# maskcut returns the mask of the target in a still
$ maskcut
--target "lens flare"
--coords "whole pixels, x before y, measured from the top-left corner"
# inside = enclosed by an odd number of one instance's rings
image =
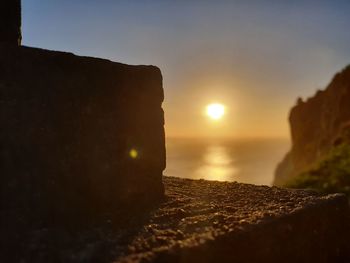
[[[138,156],[138,151],[137,150],[133,148],[133,150],[132,148],[129,152],[129,156],[133,159],[136,159]]]

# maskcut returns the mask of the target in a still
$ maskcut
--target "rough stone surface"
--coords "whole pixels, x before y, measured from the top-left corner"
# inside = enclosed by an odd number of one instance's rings
[[[305,102],[298,98],[297,105],[293,107],[290,113],[289,119],[291,130],[292,148],[279,165],[276,170],[274,183],[277,185],[282,185],[292,178],[304,171],[310,169],[314,164],[328,153],[333,146],[342,142],[344,136],[350,129],[350,65],[335,76],[325,90],[317,92],[314,97],[310,98]]]
[[[349,256],[348,244],[349,228],[349,208],[347,199],[341,195],[322,196],[310,191],[281,189],[276,187],[258,186],[245,184],[184,179],[165,177],[166,199],[157,206],[133,210],[128,209],[111,215],[105,223],[85,229],[71,231],[37,226],[28,233],[3,231],[1,237],[2,242],[0,254],[8,260],[11,255],[12,262],[221,262],[348,262]]]
[[[37,215],[39,220],[50,222],[59,221],[63,218],[74,217],[78,214],[88,212],[93,215],[99,215],[122,204],[136,202],[150,202],[163,196],[162,172],[165,167],[165,144],[163,111],[161,107],[163,99],[162,78],[160,70],[153,66],[131,66],[100,59],[76,56],[72,54],[24,47],[11,47],[7,45],[0,45],[0,164],[1,183],[0,187],[1,211],[29,217]]]
[[[21,0],[2,0],[0,4],[0,43],[6,43],[12,45],[20,45],[22,37],[21,36]]]

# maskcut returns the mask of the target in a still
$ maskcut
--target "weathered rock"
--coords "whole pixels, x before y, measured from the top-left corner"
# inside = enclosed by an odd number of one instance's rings
[[[286,262],[349,262],[350,250],[348,239],[349,235],[349,207],[346,197],[338,194],[325,196],[308,191],[283,189],[275,187],[259,186],[235,183],[217,182],[164,177],[164,181],[167,199],[163,203],[151,209],[123,212],[102,224],[78,231],[69,231],[58,228],[39,228],[26,232],[13,233],[6,228],[0,238],[4,245],[0,246],[0,260],[4,262],[62,262],[68,263],[77,262],[201,262],[238,262],[242,263],[263,262],[275,263]]]
[[[289,119],[291,130],[292,148],[276,169],[274,185],[282,185],[292,178],[304,171],[312,167],[315,163],[326,155],[334,145],[341,143],[350,127],[350,67],[348,67],[336,75],[326,89],[322,91],[318,91],[314,97],[310,98],[305,102],[299,99],[297,105],[292,108]]]
[[[92,215],[100,214],[123,205],[135,202],[151,203],[163,196],[162,172],[165,167],[165,147],[163,111],[161,107],[163,99],[162,78],[160,70],[153,66],[131,66],[100,59],[76,56],[72,54],[24,47],[12,47],[8,45],[0,45],[0,138],[1,210],[12,211],[22,209],[16,215],[40,215],[39,220],[58,221],[70,214],[74,217],[82,212],[88,212]]]
[[[21,0],[2,0],[0,6],[0,43],[6,43],[12,45],[20,45],[22,37],[21,36]]]

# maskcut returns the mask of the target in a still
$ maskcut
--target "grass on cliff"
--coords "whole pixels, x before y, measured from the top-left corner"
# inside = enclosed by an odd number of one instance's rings
[[[350,144],[346,143],[341,144],[341,145],[334,147],[326,157],[315,165],[312,169],[301,174],[287,183],[285,187],[294,188],[301,188],[312,189],[322,193],[335,193],[337,192],[344,193],[350,196]]]

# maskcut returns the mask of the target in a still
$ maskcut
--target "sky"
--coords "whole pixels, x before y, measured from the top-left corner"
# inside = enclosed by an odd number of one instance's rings
[[[71,52],[80,55],[98,57],[129,64],[157,65],[162,70],[165,99],[163,106],[165,111],[166,133],[168,137],[233,137],[237,138],[276,137],[289,138],[288,114],[298,97],[307,98],[313,95],[317,89],[324,89],[334,74],[350,63],[350,17],[348,13],[350,9],[350,1],[330,0],[309,1],[305,0],[286,1],[270,0],[210,0],[124,0],[22,0],[22,32],[24,45]],[[213,102],[222,103],[226,108],[226,113],[220,121],[210,120],[204,113],[206,105]]]

